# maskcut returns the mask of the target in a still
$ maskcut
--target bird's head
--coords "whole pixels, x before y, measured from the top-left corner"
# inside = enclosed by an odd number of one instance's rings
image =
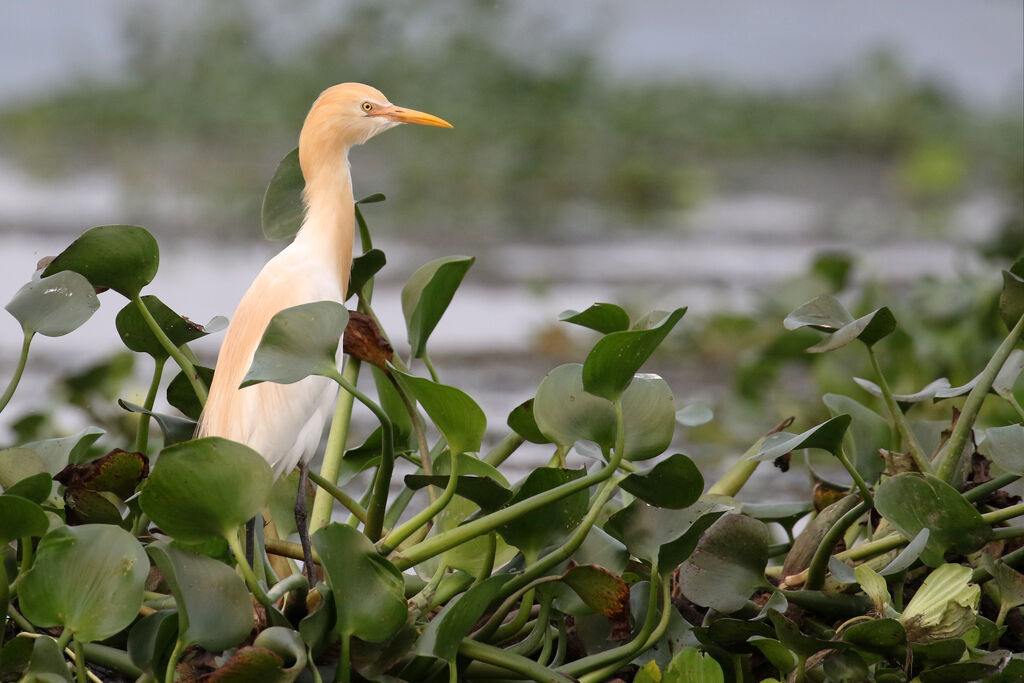
[[[363,143],[381,132],[402,123],[409,123],[448,128],[453,127],[441,118],[422,112],[393,105],[378,89],[359,83],[343,83],[331,87],[322,92],[312,106],[304,124],[300,137],[300,158],[304,173],[308,172],[307,166],[317,160],[326,160],[346,152],[349,147]]]

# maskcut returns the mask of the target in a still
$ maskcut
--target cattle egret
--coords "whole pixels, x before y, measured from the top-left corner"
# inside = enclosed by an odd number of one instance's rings
[[[344,302],[350,274],[355,226],[354,201],[348,158],[349,149],[402,122],[450,128],[451,124],[433,115],[392,105],[378,89],[358,83],[343,83],[326,89],[312,105],[299,136],[299,161],[306,184],[304,192],[305,217],[294,241],[266,264],[237,305],[218,356],[216,370],[197,431],[198,436],[219,436],[243,443],[260,453],[280,476],[300,467],[300,485],[295,514],[306,560],[307,574],[312,578],[311,552],[305,521],[305,490],[308,463],[317,449],[326,420],[332,413],[338,387],[332,380],[315,375],[289,385],[266,382],[240,389],[266,327],[273,316],[288,307],[324,300]]]

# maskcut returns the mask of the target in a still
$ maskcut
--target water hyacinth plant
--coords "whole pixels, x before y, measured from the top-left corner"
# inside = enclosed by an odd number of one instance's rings
[[[152,359],[152,386],[142,405],[119,403],[136,421],[132,437],[116,443],[96,427],[68,437],[22,443],[0,451],[0,608],[5,617],[0,650],[2,680],[210,681],[759,681],[1012,681],[1024,676],[1020,606],[1024,600],[1021,504],[1003,490],[1024,475],[1024,419],[1018,386],[1024,363],[1024,260],[1005,271],[1000,310],[1006,336],[974,380],[958,388],[938,380],[916,394],[894,394],[882,370],[886,340],[897,327],[896,313],[884,307],[857,318],[831,295],[812,300],[789,315],[784,325],[825,334],[808,352],[825,354],[855,343],[867,355],[876,374],[858,382],[877,402],[832,393],[824,399],[832,418],[799,432],[787,432],[791,420],[759,438],[718,481],[706,483],[694,460],[672,448],[677,427],[713,418],[681,407],[673,388],[643,367],[681,323],[685,308],[637,318],[608,302],[563,315],[563,322],[591,329],[598,339],[581,359],[552,369],[530,400],[511,408],[504,437],[488,444],[486,417],[471,396],[447,383],[429,359],[430,338],[474,260],[460,255],[438,259],[417,270],[402,292],[405,344],[375,324],[372,281],[387,259],[374,245],[361,211],[376,195],[356,206],[363,250],[353,267],[349,306],[320,302],[282,311],[271,323],[245,382],[291,382],[316,373],[343,387],[313,496],[311,531],[319,581],[311,587],[295,562],[303,553],[293,540],[296,476],[276,480],[258,452],[222,438],[191,438],[213,369],[202,367],[188,345],[220,325],[198,326],[146,293],[160,266],[156,240],[141,226],[105,226],[88,230],[16,293],[7,308],[25,330],[23,353],[1,403],[14,395],[35,333],[54,336],[72,331],[96,309],[99,299],[127,299],[116,330],[129,350]],[[850,475],[827,499],[748,504],[740,496],[753,471],[765,462],[784,463],[814,450],[828,454]],[[278,238],[296,226],[297,186],[293,157],[282,162],[264,203],[264,229]],[[527,440],[549,450],[550,462],[513,483],[500,470]],[[362,444],[348,443],[353,401],[366,405],[380,425]],[[956,418],[943,425],[917,423],[917,403],[956,401]],[[266,521],[253,553],[243,547],[242,526],[255,515]],[[177,414],[154,411],[161,389]],[[415,470],[397,482],[394,465],[400,459]],[[344,368],[334,366],[338,343],[350,354]],[[179,372],[165,382],[168,360]]]

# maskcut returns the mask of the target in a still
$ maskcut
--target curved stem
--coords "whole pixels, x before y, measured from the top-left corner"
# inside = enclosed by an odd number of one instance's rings
[[[308,473],[310,479],[321,489],[343,505],[347,509],[361,522],[365,524],[367,520],[367,516],[366,512],[358,502],[349,496],[327,479],[311,470]],[[328,515],[331,509],[328,506]]]
[[[526,441],[523,437],[513,432],[505,437],[482,458],[483,461],[495,467],[499,466],[519,448]]]
[[[995,510],[981,515],[982,519],[988,524],[993,524],[1000,523],[1024,514],[1024,503],[1020,503],[1015,505]]]
[[[878,382],[883,398],[897,431],[906,445],[912,458],[920,471],[926,473],[935,473],[932,464],[924,452],[910,428],[903,412],[897,403],[885,377],[872,347],[868,346],[867,353]]]
[[[394,445],[393,426],[386,412],[339,373],[335,372],[330,377],[373,412],[380,422],[382,431],[382,448],[381,461],[376,473],[371,500],[367,508],[367,521],[364,527],[364,532],[371,541],[375,542],[380,539],[394,464]]]
[[[71,643],[75,661],[76,677],[78,683],[88,683],[89,679],[85,663],[85,658],[81,642],[75,637]]]
[[[143,301],[140,295],[136,294],[131,299],[135,304],[150,330],[167,353],[175,360],[192,387],[201,405],[205,405],[207,394],[207,389],[198,374],[193,364],[169,338],[159,325]]]
[[[492,574],[496,557],[497,543],[497,536],[496,532],[492,531],[487,534],[487,549],[479,570],[474,579],[473,586],[481,582]]]
[[[247,561],[243,550],[236,534],[228,533],[225,537],[229,547],[244,578],[250,590],[258,602],[263,606],[269,610],[274,609],[273,603],[259,584],[253,571]]]
[[[34,332],[26,332],[24,336],[19,358],[13,375],[0,399],[0,412],[4,409],[9,402],[19,384],[25,368],[29,349]]]
[[[350,392],[339,392],[332,420],[320,474],[322,479],[333,485],[337,483],[349,430],[354,397]],[[309,528],[310,535],[330,523],[334,497],[325,486],[319,484],[323,490],[319,490],[315,493],[313,506],[310,517]],[[346,363],[341,376],[351,385],[356,385],[361,365],[360,360],[350,356]],[[359,520],[365,522],[365,516]]]
[[[975,487],[964,492],[963,493],[964,498],[972,502],[976,501],[995,491],[1015,482],[1021,478],[1021,475],[1013,474],[1007,474],[982,483]]]
[[[866,559],[880,555],[900,547],[909,543],[909,540],[897,533],[883,538],[861,544],[842,552],[835,554],[839,560],[848,560],[853,561]]]
[[[864,501],[841,517],[826,533],[819,544],[808,567],[804,587],[809,590],[819,590],[823,585],[829,559],[835,546],[846,531],[858,518],[871,509],[871,503]]]
[[[459,649],[459,653],[471,659],[493,665],[521,675],[539,683],[572,683],[573,679],[556,671],[550,669],[529,658],[508,652],[499,648],[466,638],[462,640]]]
[[[844,448],[840,447],[836,455],[855,483],[861,494],[864,501],[873,507],[873,498],[871,490],[859,472],[853,465],[846,454]]]
[[[429,522],[448,505],[454,495],[458,481],[458,458],[451,457],[451,471],[447,485],[441,496],[407,521],[394,529],[381,541],[378,547],[380,553],[386,555],[421,527]]]
[[[154,358],[154,371],[146,398],[143,407],[148,411],[152,411],[156,398],[158,392],[164,366],[166,362],[166,358]],[[134,450],[137,452],[145,453],[148,448],[148,442],[149,430],[151,419],[150,415],[143,413],[139,415]]]
[[[977,382],[963,403],[960,414],[953,427],[949,438],[941,448],[935,459],[938,470],[937,475],[949,484],[958,470],[970,434],[983,403],[997,375],[1024,333],[1024,315],[1022,315],[995,352],[979,376]]]

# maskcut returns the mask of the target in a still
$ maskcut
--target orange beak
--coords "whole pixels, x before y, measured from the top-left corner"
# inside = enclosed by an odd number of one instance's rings
[[[380,108],[370,115],[380,116],[397,123],[409,123],[446,128],[453,128],[452,124],[440,118],[433,115],[415,110],[389,105],[390,106]]]

